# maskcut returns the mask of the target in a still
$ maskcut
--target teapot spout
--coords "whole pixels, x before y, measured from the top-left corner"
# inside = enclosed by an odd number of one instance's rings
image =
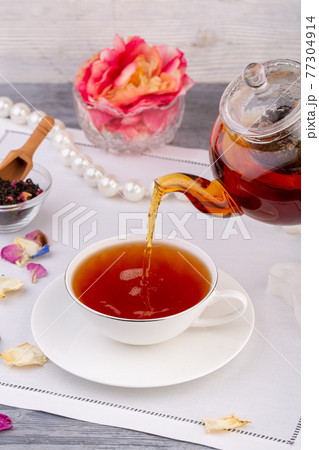
[[[239,215],[243,214],[240,208],[229,194],[220,181],[216,180],[210,181],[206,179],[193,175],[181,173],[174,173],[160,177],[155,180],[155,184],[159,187],[163,194],[178,192],[186,196],[195,207],[201,212],[227,218],[235,215]]]

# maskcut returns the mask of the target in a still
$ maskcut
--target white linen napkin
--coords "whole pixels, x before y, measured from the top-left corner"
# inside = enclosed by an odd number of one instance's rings
[[[213,257],[217,266],[238,280],[248,292],[254,305],[256,316],[255,330],[249,342],[236,358],[217,371],[202,378],[178,385],[148,389],[128,389],[96,384],[67,373],[49,361],[43,367],[7,368],[0,359],[0,403],[13,406],[44,411],[91,422],[133,429],[226,450],[250,450],[300,448],[300,330],[291,307],[266,293],[269,267],[281,261],[300,263],[300,236],[286,234],[281,228],[263,224],[245,217],[241,221],[214,219],[208,224],[203,215],[199,215],[190,203],[171,198],[161,205],[161,221],[164,234],[175,232],[179,237],[190,238]],[[118,197],[107,199],[60,163],[57,152],[47,138],[33,158],[48,168],[53,178],[52,190],[39,215],[20,235],[38,228],[52,238],[52,215],[72,202],[97,211],[97,234],[89,243],[117,234],[119,213],[127,212],[147,214],[149,198],[135,204]],[[89,155],[109,173],[117,175],[122,182],[135,177],[147,185],[156,176],[175,171],[187,172],[211,178],[207,150],[187,149],[169,146],[143,155],[113,155],[93,147],[79,130],[71,130],[80,149]],[[51,244],[51,252],[38,260],[48,269],[48,275],[32,286],[25,271],[5,261],[0,261],[0,273],[25,279],[26,288],[18,294],[13,294],[0,302],[0,352],[27,341],[33,342],[30,324],[30,316],[35,301],[43,289],[65,270],[68,263],[78,250],[59,241]],[[0,123],[0,159],[10,150],[18,148],[26,141],[28,130],[1,118]],[[234,412],[240,419],[253,421],[249,425],[232,432],[223,432],[207,435],[201,419],[205,417],[222,417]],[[174,212],[179,218],[185,213],[190,213],[186,225],[177,229],[167,212]],[[0,236],[1,247],[12,242],[16,234]],[[81,242],[80,249],[86,245]]]

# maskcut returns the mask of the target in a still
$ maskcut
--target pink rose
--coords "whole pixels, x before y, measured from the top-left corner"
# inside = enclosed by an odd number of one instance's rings
[[[146,139],[156,133],[163,133],[167,127],[177,123],[177,118],[183,108],[183,104],[178,100],[195,84],[186,74],[187,63],[182,52],[178,49],[166,46],[149,46],[144,40],[137,36],[130,38],[127,43],[120,36],[116,35],[114,41],[114,48],[102,50],[87,61],[78,69],[75,79],[75,88],[80,98],[76,100],[77,108],[82,111],[99,132],[105,130],[112,133],[120,133],[126,140],[135,141]],[[85,104],[81,105],[80,97]]]
[[[110,106],[119,113],[131,113],[140,108],[160,107],[169,105],[177,96],[183,95],[193,86],[193,82],[186,74],[187,64],[183,54],[179,49],[166,46],[149,46],[144,40],[137,36],[131,37],[127,43],[117,34],[114,39],[114,49],[103,49],[86,62],[78,69],[75,79],[75,86],[86,104],[94,106]]]

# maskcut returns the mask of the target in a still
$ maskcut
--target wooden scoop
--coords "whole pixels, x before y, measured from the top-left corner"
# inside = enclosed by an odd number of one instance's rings
[[[53,118],[49,116],[45,116],[41,121],[25,144],[19,149],[10,151],[0,166],[0,178],[6,180],[12,181],[25,179],[28,174],[31,170],[33,166],[32,158],[33,154],[43,140],[52,128],[55,122]]]

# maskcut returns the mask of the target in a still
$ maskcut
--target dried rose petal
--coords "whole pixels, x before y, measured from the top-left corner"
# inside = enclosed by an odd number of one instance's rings
[[[41,231],[39,230],[35,230],[25,235],[25,238],[35,241],[38,244],[42,246],[43,246],[46,244],[48,244],[48,240],[47,236]]]
[[[206,433],[210,433],[218,431],[235,429],[245,425],[252,422],[248,421],[242,421],[238,419],[235,415],[236,414],[232,414],[232,415],[220,418],[213,418],[201,419],[204,421],[206,428]]]
[[[31,275],[31,279],[32,283],[35,283],[36,279],[39,278],[46,276],[47,272],[45,268],[40,264],[33,263],[29,263],[26,268],[30,271]]]
[[[21,200],[23,202],[27,201],[31,196],[32,198],[32,194],[28,192],[22,192],[17,198],[17,200]]]
[[[20,280],[16,278],[5,276],[1,275],[3,276],[0,276],[0,298],[4,298],[6,292],[15,291],[21,289],[24,283]]]
[[[34,258],[49,252],[48,238],[44,233],[39,230],[34,231],[29,233],[23,238],[19,237],[15,238],[12,244],[3,248],[1,252],[2,257],[10,262],[15,263],[19,266],[23,267],[31,258]]]
[[[24,238],[20,238],[19,236],[14,240],[13,244],[15,244],[23,250],[23,254],[21,258],[15,262],[18,266],[23,267],[31,258],[37,254],[40,248],[41,248],[39,244],[32,240]]]
[[[11,263],[14,263],[22,259],[24,252],[22,248],[15,244],[11,244],[2,248],[1,253],[1,257]]]
[[[22,248],[27,255],[31,257],[37,253],[41,247],[40,244],[39,244],[32,240],[24,238],[22,238],[18,236],[13,242],[13,244],[15,244]]]
[[[3,359],[7,365],[21,366],[32,365],[43,365],[47,361],[46,357],[40,349],[28,343],[25,343],[18,346],[8,349],[4,353],[0,355]]]
[[[9,416],[5,415],[0,413],[0,431],[6,430],[7,429],[11,429],[13,426],[12,422]]]

